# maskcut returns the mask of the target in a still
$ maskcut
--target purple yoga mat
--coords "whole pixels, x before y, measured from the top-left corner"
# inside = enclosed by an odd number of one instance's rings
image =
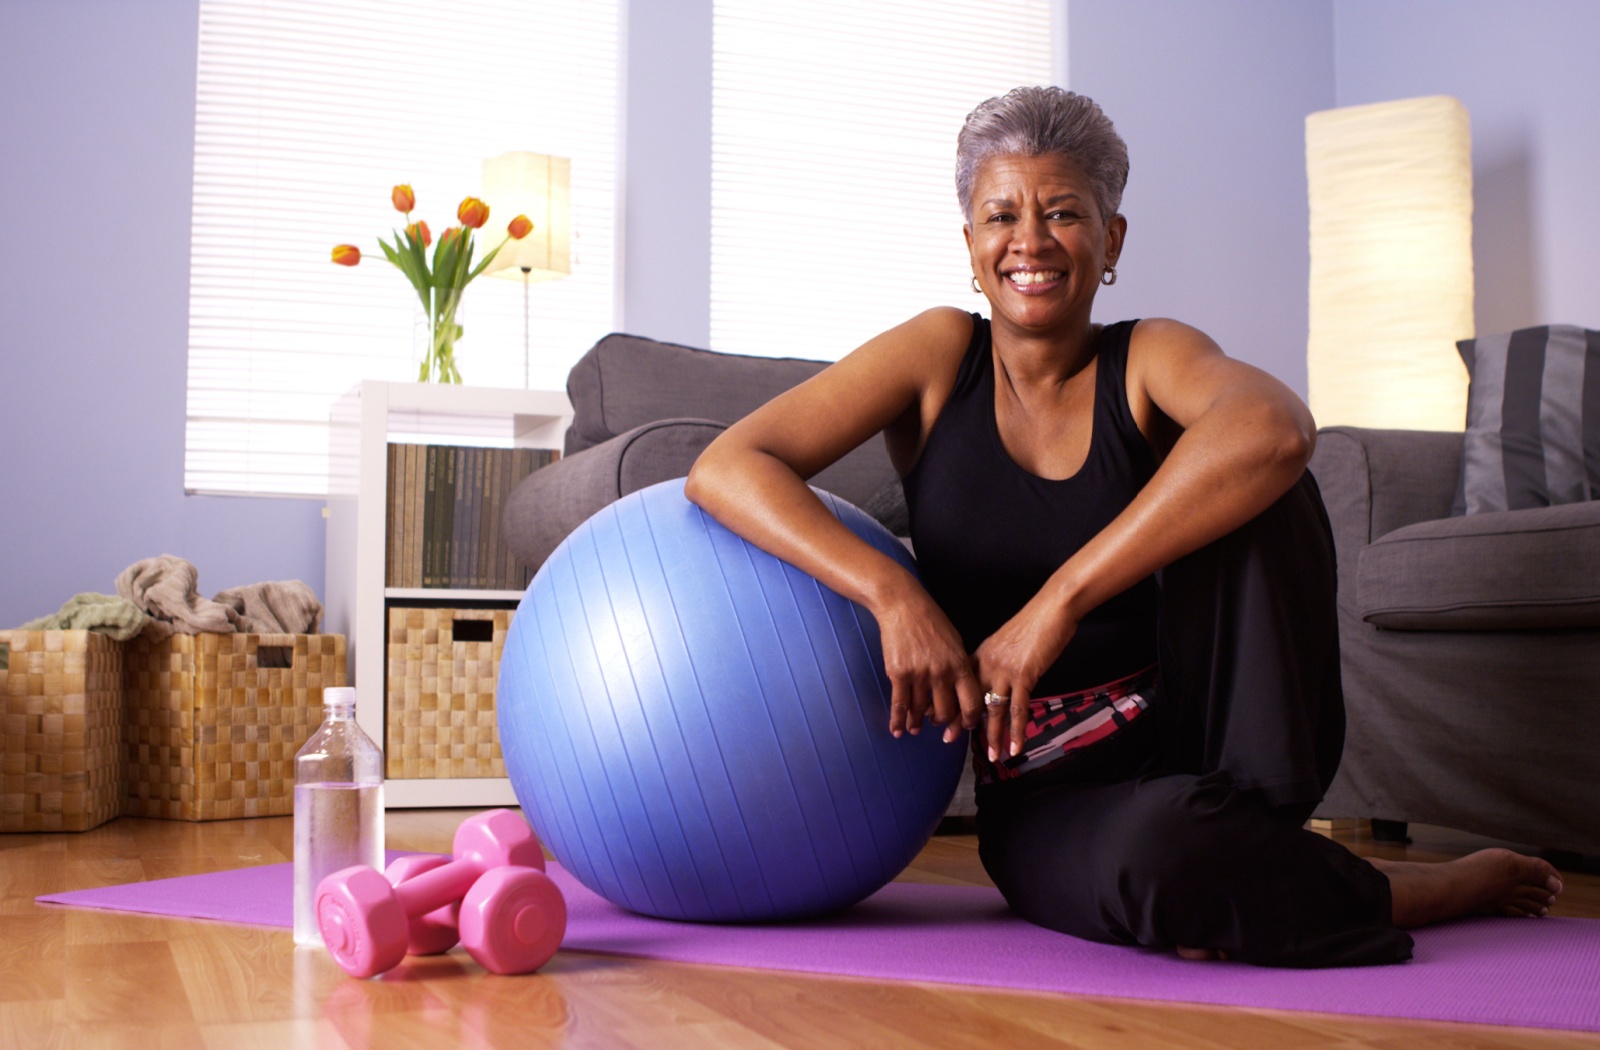
[[[624,911],[591,892],[554,864],[549,869],[569,901],[569,925],[563,949],[666,960],[902,980],[917,980],[1036,991],[1387,1017],[1600,1031],[1600,921],[1562,918],[1466,920],[1417,932],[1414,960],[1395,966],[1322,970],[1279,970],[1225,962],[1191,963],[1161,952],[1091,943],[1033,926],[1009,914],[996,890],[894,882],[843,915],[804,923],[754,926],[699,925],[646,918]],[[40,902],[287,927],[292,926],[292,865],[280,864],[42,896]]]

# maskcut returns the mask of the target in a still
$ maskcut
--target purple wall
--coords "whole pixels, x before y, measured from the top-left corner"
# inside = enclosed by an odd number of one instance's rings
[[[1068,5],[1069,87],[1096,99],[1119,128],[1130,149],[1130,177],[1122,208],[1130,226],[1117,283],[1097,297],[1096,318],[1107,322],[1129,317],[1168,316],[1195,325],[1216,339],[1229,354],[1265,369],[1305,394],[1309,258],[1303,119],[1307,113],[1334,105],[1333,19],[1330,3],[1260,0],[1064,0]]]
[[[323,581],[322,501],[186,497],[182,492],[189,250],[198,0],[8,0],[0,5],[0,225],[7,247],[0,259],[0,359],[4,364],[0,410],[0,628],[50,613],[77,591],[111,591],[116,574],[133,561],[166,552],[196,563],[204,593],[266,579],[300,578],[320,592]]]
[[[1474,237],[1477,331],[1486,334],[1537,324],[1571,323],[1600,328],[1600,111],[1600,5],[1588,0],[1527,0],[1513,5],[1495,0],[1409,0],[1405,3],[1340,0],[1335,5],[1337,99],[1340,106],[1435,94],[1459,97],[1471,114],[1474,180]]]

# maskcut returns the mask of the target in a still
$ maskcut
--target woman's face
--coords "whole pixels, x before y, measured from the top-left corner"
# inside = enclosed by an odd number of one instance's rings
[[[1024,156],[1003,154],[982,163],[973,182],[971,222],[964,228],[974,274],[992,306],[995,324],[1039,334],[1061,326],[1087,326],[1094,295],[1107,265],[1113,265],[1120,254],[1126,223],[1120,215],[1107,218],[1100,215],[1091,184],[1071,158],[1060,155]]]

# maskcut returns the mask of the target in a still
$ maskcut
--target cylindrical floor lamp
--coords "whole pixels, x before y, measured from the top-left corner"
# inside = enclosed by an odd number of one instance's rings
[[[1310,216],[1309,403],[1318,424],[1459,431],[1465,426],[1467,374],[1453,343],[1473,336],[1472,187],[1469,120],[1465,107],[1453,97],[1436,96],[1321,111],[1305,118]]]

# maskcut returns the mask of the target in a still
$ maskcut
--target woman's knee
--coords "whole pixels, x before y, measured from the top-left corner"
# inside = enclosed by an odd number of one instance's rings
[[[1234,805],[1237,792],[1226,772],[1200,776],[1181,774],[1144,778],[1138,781],[1120,820],[1107,836],[1106,856],[1116,859],[1120,882],[1165,885],[1188,880],[1216,864],[1220,844],[1218,824]]]
[[[1258,821],[1241,812],[1251,803],[1224,772],[1199,777],[1176,775],[1139,781],[1118,832],[1104,854],[1107,863],[1114,866],[1115,902],[1106,905],[1115,909],[1134,940],[1151,946],[1227,947],[1237,923],[1241,892],[1248,897],[1250,857],[1259,853]]]

